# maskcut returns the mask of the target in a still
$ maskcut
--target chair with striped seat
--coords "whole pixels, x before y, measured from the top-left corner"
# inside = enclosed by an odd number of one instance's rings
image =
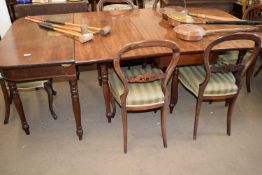
[[[109,75],[109,80],[110,92],[112,97],[111,101],[114,112],[115,110],[114,100],[119,104],[121,108],[123,128],[124,144],[124,153],[128,152],[127,151],[127,111],[143,111],[155,109],[161,109],[161,126],[162,136],[164,147],[167,147],[166,134],[166,112],[168,104],[168,94],[167,85],[172,74],[176,66],[179,59],[179,50],[177,46],[174,42],[165,40],[153,40],[149,41],[144,41],[131,43],[125,46],[118,51],[117,56],[113,61],[114,69]],[[148,48],[151,47],[165,47],[170,49],[172,54],[172,59],[168,67],[164,73],[161,69],[148,66],[145,67],[141,66],[133,66],[129,69],[120,67],[120,60],[122,63],[122,58],[127,52],[138,49],[143,48]]]
[[[57,116],[53,109],[53,95],[56,95],[56,91],[53,90],[52,83],[50,80],[44,80],[40,81],[36,81],[26,82],[17,83],[17,89],[20,90],[34,90],[42,88],[46,90],[48,97],[49,108],[52,116],[56,121],[57,117]],[[6,83],[4,79],[0,73],[0,79],[1,87],[4,99],[5,107],[5,115],[4,124],[7,124],[9,120],[10,112],[10,106],[12,102],[13,98],[12,94],[9,94],[8,91]]]
[[[250,5],[245,11],[245,12],[242,18],[244,20],[254,20],[252,21],[262,20],[262,4],[255,4],[257,3]],[[227,52],[220,55],[219,55],[218,59],[223,62],[226,63],[230,63],[237,62],[235,61],[239,58],[237,57],[246,53],[245,51],[242,51],[242,53],[238,54],[238,52],[234,51],[230,51],[232,52]],[[251,92],[250,79],[254,72],[256,60],[247,72],[246,77],[246,87],[248,92]],[[249,51],[247,54],[244,58],[244,59],[248,58]],[[262,55],[260,51],[260,54],[258,55]],[[262,67],[262,63],[261,66],[259,67]]]
[[[188,66],[182,67],[175,73],[174,80],[174,85],[171,90],[171,95],[170,110],[172,113],[172,109],[177,102],[177,87],[178,81],[197,98],[194,127],[193,138],[195,140],[197,136],[197,130],[199,121],[200,111],[201,105],[203,101],[219,101],[224,100],[228,102],[227,123],[227,134],[230,135],[231,131],[231,119],[233,108],[241,88],[243,76],[247,73],[246,72],[254,62],[256,57],[259,52],[261,41],[259,37],[255,35],[251,34],[233,34],[224,36],[217,39],[210,43],[206,49],[205,48],[203,59],[204,65]],[[226,41],[230,41],[231,40],[246,40],[253,41],[255,44],[253,49],[246,61],[241,57],[233,64],[214,63],[212,64],[209,63],[210,53],[212,48]]]

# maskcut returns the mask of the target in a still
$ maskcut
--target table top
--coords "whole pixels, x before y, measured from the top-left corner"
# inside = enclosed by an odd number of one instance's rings
[[[107,25],[111,25],[112,31],[109,35],[105,36],[96,35],[92,41],[82,44],[78,41],[66,36],[58,34],[41,29],[34,23],[21,19],[17,20],[0,43],[0,69],[8,68],[16,66],[32,66],[52,64],[72,63],[81,64],[88,64],[109,61],[116,57],[116,53],[119,48],[130,42],[153,39],[166,39],[175,41],[178,45],[182,54],[187,54],[202,53],[208,44],[216,38],[223,34],[216,34],[204,37],[201,41],[193,42],[181,40],[177,38],[171,26],[162,20],[162,14],[158,11],[147,9],[138,9],[136,10],[101,12],[94,12],[44,16],[45,19],[63,19],[70,22],[85,24],[92,26],[102,27]],[[164,56],[170,54],[170,51],[162,48],[155,48],[153,49],[147,49],[139,50],[128,55],[129,58],[135,57],[158,56]],[[252,44],[245,41],[232,41],[216,47],[217,50],[225,50],[241,48],[251,48]],[[206,14],[228,17],[232,15],[230,15],[220,10],[197,8],[189,8],[190,12],[200,12]],[[213,25],[201,25],[206,29],[231,28],[237,26]],[[256,33],[262,37],[262,32]],[[31,56],[24,56],[29,53]]]
[[[21,67],[45,65],[51,64],[72,63],[74,62],[74,40],[71,38],[51,31],[47,31],[38,27],[38,25],[22,18],[15,21],[5,36],[0,42],[0,68]],[[65,14],[63,15],[51,15],[45,18],[55,19],[59,19],[73,22],[73,14]]]
[[[100,36],[96,36],[93,41],[83,44],[76,42],[75,47],[75,60],[77,64],[86,63],[109,61],[116,57],[116,53],[119,48],[130,42],[153,39],[166,39],[175,41],[178,45],[182,54],[187,54],[202,53],[209,43],[218,37],[224,35],[223,33],[206,36],[201,40],[194,42],[177,39],[172,27],[162,20],[162,16],[160,12],[149,9],[138,10],[134,10],[118,12],[110,11],[112,12],[90,13],[79,13],[75,14],[74,19],[75,23],[85,23],[91,26],[97,26],[102,27],[106,25],[110,25],[112,29],[111,34],[105,37]],[[242,48],[251,48],[253,43],[244,41],[233,41],[224,43],[215,49],[219,50],[224,50]],[[216,9],[194,8],[189,8],[190,12],[200,13],[228,17],[232,17],[231,15],[221,10]],[[130,55],[139,57],[148,56],[155,56],[169,54],[168,50],[159,49],[136,52]],[[200,25],[205,29],[211,29],[228,28],[239,27],[241,26],[223,25]],[[262,37],[262,33],[260,31],[258,34]]]

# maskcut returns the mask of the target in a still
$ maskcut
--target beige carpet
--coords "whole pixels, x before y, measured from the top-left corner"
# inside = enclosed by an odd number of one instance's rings
[[[20,93],[24,108],[30,127],[31,135],[27,136],[21,129],[20,120],[12,104],[10,120],[8,125],[0,124],[0,175],[7,175],[68,175],[101,175],[126,174],[135,175],[139,174],[148,175],[172,175],[176,174],[183,175],[245,175],[249,174],[256,175],[261,175],[262,169],[262,85],[262,73],[257,77],[252,79],[252,93],[248,94],[243,87],[233,115],[232,128],[232,136],[226,136],[226,109],[223,103],[204,104],[202,108],[197,142],[192,140],[192,133],[195,104],[195,98],[180,86],[179,93],[179,101],[174,114],[168,114],[167,126],[168,134],[168,148],[163,148],[160,129],[160,113],[151,112],[134,114],[128,114],[128,153],[123,155],[121,115],[117,107],[117,113],[111,124],[108,124],[106,119],[102,91],[98,85],[96,71],[87,71],[81,73],[79,88],[84,136],[82,141],[78,141],[75,131],[75,125],[71,105],[68,82],[55,82],[54,86],[58,93],[54,100],[55,111],[58,115],[58,120],[54,121],[49,113],[46,94],[43,90]],[[2,123],[4,116],[3,99],[1,93],[0,102],[1,106],[0,111]]]

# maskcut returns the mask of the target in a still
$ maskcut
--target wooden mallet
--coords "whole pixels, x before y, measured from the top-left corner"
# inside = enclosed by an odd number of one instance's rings
[[[44,20],[38,17],[28,16],[26,17],[25,18],[25,19],[35,22],[37,21],[40,22],[52,23],[55,27],[63,29],[70,30],[74,31],[79,32],[82,34],[85,34],[89,32],[87,26],[88,25],[79,25],[78,27],[66,25],[65,26],[64,22],[60,21]]]
[[[82,43],[84,43],[93,39],[93,33],[79,34],[81,33],[70,31],[64,30],[53,26],[48,24],[49,23],[42,22],[40,23],[38,23],[40,27],[53,31],[55,31],[65,34],[73,36],[79,37],[79,41]]]
[[[80,28],[76,28],[68,26],[63,26],[59,25],[46,22],[40,18],[39,18],[28,16],[29,17],[25,17],[25,19],[33,22],[38,23],[45,22],[45,23],[53,26],[54,27],[66,30],[69,30],[82,33],[82,34],[89,33],[87,32],[82,32]]]
[[[94,27],[93,27],[86,25],[77,24],[61,21],[48,20],[44,20],[44,22],[46,22],[60,25],[69,26],[75,28],[73,27],[78,28],[80,28],[82,32],[83,31],[88,32],[88,31],[94,33],[92,34],[96,34],[98,33],[103,36],[104,36],[110,33],[111,32],[111,28],[110,26],[106,26],[102,28]]]

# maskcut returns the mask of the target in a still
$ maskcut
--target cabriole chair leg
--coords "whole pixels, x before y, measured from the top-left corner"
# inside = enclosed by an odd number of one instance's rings
[[[53,104],[53,96],[54,92],[53,94],[54,90],[53,89],[50,81],[48,81],[44,83],[44,88],[47,93],[48,97],[49,108],[52,116],[55,121],[57,118],[57,116],[55,112],[54,113]]]

